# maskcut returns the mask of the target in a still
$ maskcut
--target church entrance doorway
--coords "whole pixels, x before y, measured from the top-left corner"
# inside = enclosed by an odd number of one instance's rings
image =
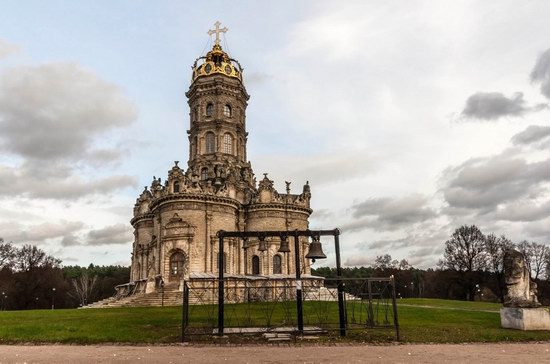
[[[181,252],[176,252],[170,256],[170,270],[169,281],[178,281],[182,279],[184,271],[185,257],[183,253]]]

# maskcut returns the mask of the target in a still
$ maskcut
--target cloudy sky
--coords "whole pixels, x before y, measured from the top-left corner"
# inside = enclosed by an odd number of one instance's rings
[[[217,19],[230,29],[222,46],[244,66],[245,85],[251,97],[248,108],[249,156],[257,176],[267,171],[281,191],[287,179],[296,193],[308,179],[313,192],[312,228],[342,228],[343,261],[348,265],[370,264],[376,256],[388,253],[419,267],[433,267],[442,255],[444,242],[458,225],[477,224],[486,233],[504,234],[512,239],[550,243],[550,6],[548,1],[240,1],[40,1],[26,1],[3,3],[0,15],[0,237],[17,244],[32,243],[63,259],[64,264],[129,264],[133,236],[129,222],[136,197],[153,176],[165,178],[174,160],[187,161],[188,109],[184,92],[189,88],[191,63],[208,50],[208,30]],[[331,243],[325,245],[329,266],[333,260]]]

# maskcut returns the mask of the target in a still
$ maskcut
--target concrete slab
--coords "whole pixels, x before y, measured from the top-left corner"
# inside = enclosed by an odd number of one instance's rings
[[[520,308],[504,307],[500,309],[501,325],[502,327],[527,331],[530,330],[550,330],[550,309],[546,308]]]

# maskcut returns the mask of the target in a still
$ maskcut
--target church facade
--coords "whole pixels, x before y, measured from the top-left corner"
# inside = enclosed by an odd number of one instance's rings
[[[155,177],[137,198],[131,223],[134,229],[134,237],[130,281],[153,282],[176,282],[214,276],[221,268],[228,275],[245,279],[257,276],[289,278],[295,274],[294,244],[285,244],[281,250],[281,238],[268,238],[264,241],[250,239],[245,243],[240,239],[225,238],[223,267],[218,267],[218,231],[307,230],[309,225],[311,191],[308,182],[295,194],[290,193],[290,183],[286,183],[286,191],[279,193],[266,173],[258,183],[251,164],[247,159],[246,110],[249,98],[243,82],[243,70],[240,64],[226,53],[219,43],[219,32],[224,31],[216,23],[216,40],[211,51],[196,60],[192,68],[192,81],[186,94],[189,107],[189,157],[187,166],[183,167],[176,161],[165,180]],[[302,274],[310,275],[310,261],[304,257],[308,250],[308,239],[304,238],[299,242]]]

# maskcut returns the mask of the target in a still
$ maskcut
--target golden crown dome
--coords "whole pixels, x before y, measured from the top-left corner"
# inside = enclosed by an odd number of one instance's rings
[[[193,82],[200,77],[213,75],[214,74],[222,74],[229,77],[238,78],[242,83],[242,68],[237,61],[229,57],[227,53],[225,53],[219,44],[215,44],[213,48],[206,56],[198,58],[193,65],[193,71],[192,80]]]
[[[228,31],[228,27],[220,28],[221,23],[217,20],[215,24],[215,29],[208,30],[207,35],[215,35],[215,40],[213,48],[206,56],[198,58],[195,62],[192,68],[193,69],[192,82],[193,82],[200,77],[205,76],[209,76],[215,74],[222,74],[229,77],[238,78],[242,83],[242,68],[239,63],[239,62],[229,57],[227,53],[225,53],[220,45],[220,39],[219,35]]]

